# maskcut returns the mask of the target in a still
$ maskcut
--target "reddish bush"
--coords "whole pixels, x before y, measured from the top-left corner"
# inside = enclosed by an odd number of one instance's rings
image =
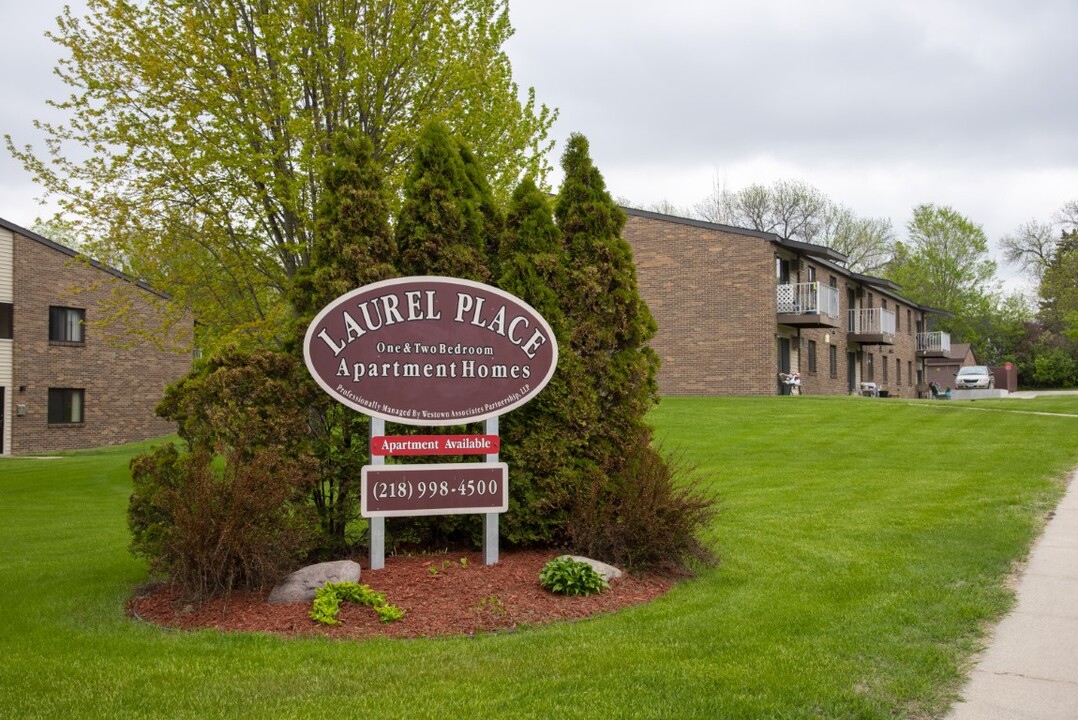
[[[153,572],[169,576],[195,598],[226,594],[235,589],[260,590],[293,569],[310,551],[317,534],[317,522],[308,499],[313,474],[309,462],[286,457],[271,448],[244,452],[242,448],[231,448],[224,457],[224,468],[218,472],[208,451],[199,448],[183,456],[171,444],[132,460],[134,487],[128,514],[133,536],[132,550],[148,560]]]
[[[575,550],[591,557],[635,570],[684,565],[689,561],[714,562],[714,555],[700,537],[717,515],[717,499],[703,489],[701,477],[678,457],[666,455],[648,445],[643,436],[639,442],[628,442],[624,471],[603,485],[597,478],[583,487],[572,507],[569,522],[569,532]]]

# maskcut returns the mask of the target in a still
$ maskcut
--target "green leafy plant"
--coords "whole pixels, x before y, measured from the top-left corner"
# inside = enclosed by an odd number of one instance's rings
[[[501,599],[498,595],[491,595],[479,601],[476,606],[477,611],[503,616],[508,615],[508,611],[505,607]]]
[[[318,623],[326,625],[339,625],[338,616],[341,602],[350,602],[372,607],[378,615],[381,622],[387,623],[399,620],[405,615],[404,611],[387,603],[385,595],[374,590],[368,586],[353,582],[329,583],[317,589],[309,616]]]
[[[609,587],[608,582],[587,563],[575,560],[567,556],[563,556],[549,561],[540,572],[540,582],[543,587],[552,592],[560,594],[578,596],[588,595],[602,592]]]
[[[475,620],[475,627],[477,632],[484,631],[496,631],[514,627],[515,623],[511,612],[498,595],[494,594],[482,599],[470,609]]]
[[[384,623],[394,622],[403,618],[405,613],[403,610],[395,606],[388,605],[373,607],[379,617],[380,621]]]

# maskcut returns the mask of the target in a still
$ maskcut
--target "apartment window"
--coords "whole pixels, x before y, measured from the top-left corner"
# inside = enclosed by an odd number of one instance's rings
[[[0,339],[13,339],[13,304],[0,302]]]
[[[907,333],[912,335],[912,314],[910,309],[907,309],[906,313],[907,317]]]
[[[808,266],[808,282],[812,283],[816,281],[816,268],[812,266]]]
[[[866,353],[866,367],[867,381],[872,383],[875,379],[874,374],[874,357],[872,353]]]
[[[814,375],[817,373],[817,343],[813,340],[808,340],[808,370],[809,374]]]
[[[83,422],[83,409],[84,389],[50,388],[48,392],[48,423],[53,424],[77,424]]]
[[[86,310],[82,309],[52,306],[49,310],[49,341],[80,343],[84,342],[84,334],[83,330]]]
[[[888,381],[888,368],[889,364],[888,359],[885,355],[882,359],[882,381],[886,384]]]
[[[896,358],[895,363],[895,381],[896,385],[901,385],[902,381],[902,372],[901,363],[900,359]]]
[[[895,312],[895,325],[896,335],[901,329],[901,309],[898,307],[896,307]]]
[[[837,377],[837,346],[832,344],[829,347],[829,375],[833,378]]]
[[[912,361],[907,361],[907,383],[912,386],[913,383],[913,365]]]

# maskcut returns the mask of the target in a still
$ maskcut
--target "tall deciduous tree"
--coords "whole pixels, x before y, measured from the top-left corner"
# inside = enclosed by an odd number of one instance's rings
[[[810,241],[835,249],[847,257],[846,265],[854,271],[871,274],[881,270],[893,257],[896,240],[890,218],[863,218],[857,216],[846,206],[832,204],[824,215],[819,227],[819,234]]]
[[[890,220],[886,218],[864,218],[856,216],[849,208],[834,202],[818,189],[804,182],[795,180],[780,180],[769,186],[754,184],[737,191],[731,191],[716,180],[711,193],[694,206],[698,215],[707,221],[739,226],[776,234],[789,239],[831,247],[847,256],[847,265],[856,272],[872,273],[883,267],[893,256],[895,238]]]
[[[341,128],[352,127],[369,138],[375,158],[388,170],[390,187],[399,190],[416,132],[432,118],[441,118],[482,151],[475,156],[497,191],[507,196],[523,168],[542,178],[553,112],[535,102],[533,91],[522,101],[502,47],[511,34],[507,0],[145,0],[88,0],[85,18],[65,8],[51,37],[70,53],[57,70],[71,88],[71,96],[53,104],[68,116],[63,123],[42,125],[49,140],[44,154],[6,142],[88,240],[87,251],[169,292],[193,308],[211,342],[229,335],[248,343],[276,335],[288,319],[283,294],[295,272],[306,264],[314,235],[313,219],[333,138]]]
[[[903,287],[903,294],[920,304],[949,311],[954,317],[941,319],[938,323],[940,329],[950,332],[957,341],[979,343],[982,339],[977,331],[976,320],[991,314],[994,302],[996,264],[989,255],[987,238],[982,228],[950,207],[924,204],[915,208],[908,226],[908,244],[898,244],[895,259],[887,269],[887,277]]]
[[[1010,234],[1001,238],[1000,243],[1006,260],[1021,268],[1039,282],[1051,264],[1061,242],[1078,231],[1078,200],[1072,200],[1055,212],[1049,222],[1043,222],[1035,219],[1027,221]]]

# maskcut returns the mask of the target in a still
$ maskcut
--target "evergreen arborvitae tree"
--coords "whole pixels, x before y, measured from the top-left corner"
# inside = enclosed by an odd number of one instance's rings
[[[491,278],[496,278],[500,273],[498,265],[500,251],[505,230],[505,222],[504,213],[495,198],[485,173],[474,153],[463,141],[459,141],[458,146],[465,172],[473,191],[482,223],[482,232],[485,244],[484,249]]]
[[[354,132],[343,132],[337,139],[332,163],[324,173],[324,192],[318,204],[309,266],[296,275],[290,297],[297,317],[293,350],[302,355],[302,341],[309,323],[320,310],[340,295],[367,284],[399,275],[394,265],[397,249],[389,224],[389,197],[383,185],[383,171],[374,160],[370,140]],[[339,403],[324,393],[318,391],[309,413],[313,453],[318,460],[319,479],[314,489],[313,499],[322,523],[324,553],[335,556],[347,550],[346,530],[349,523],[358,517],[361,469],[368,457],[369,418]]]
[[[585,477],[598,471],[587,459],[586,446],[590,429],[597,425],[599,409],[595,390],[576,351],[571,347],[569,326],[561,306],[562,299],[574,292],[560,231],[554,223],[550,203],[531,179],[525,179],[513,193],[499,265],[502,271],[497,285],[531,305],[550,323],[559,344],[558,368],[547,387],[527,404],[503,416],[500,426],[503,460],[510,465],[510,511],[503,517],[502,532],[508,541],[517,544],[564,544],[568,507]]]
[[[489,249],[501,232],[501,216],[484,175],[470,151],[442,123],[428,124],[421,132],[413,156],[413,165],[403,185],[403,201],[394,230],[399,251],[398,266],[403,275],[441,275],[488,283],[491,279]],[[444,546],[471,538],[476,542],[481,536],[481,527],[474,516],[448,515],[395,520],[387,530],[392,542],[410,542],[425,546]],[[484,431],[481,423],[467,426],[441,427],[434,432],[477,434]],[[412,462],[453,462],[463,459],[455,456],[413,458]],[[424,434],[432,431],[428,428],[401,426],[394,431],[404,434]]]
[[[353,131],[341,131],[336,142],[332,162],[324,174],[324,188],[317,207],[314,236],[308,266],[298,271],[290,298],[301,323],[300,337],[315,314],[336,297],[366,284],[400,275],[395,267],[397,248],[389,223],[389,196],[383,184],[384,171],[373,158],[373,148],[368,138]]]
[[[710,549],[698,538],[715,517],[715,501],[692,468],[652,446],[653,433],[644,416],[657,401],[658,356],[646,345],[658,328],[639,292],[631,250],[621,233],[627,218],[608,193],[601,175],[591,162],[585,137],[574,133],[561,160],[565,176],[554,208],[569,260],[569,290],[561,296],[569,333],[568,348],[579,360],[596,396],[596,421],[586,429],[585,456],[594,464],[572,491],[565,530],[575,551],[629,568],[684,563],[693,558],[706,562],[713,559]]]
[[[588,142],[582,135],[572,134],[561,161],[565,177],[556,199],[555,215],[570,258],[571,291],[563,297],[563,307],[571,329],[569,347],[579,355],[598,395],[600,424],[589,436],[589,454],[609,475],[617,475],[625,460],[625,446],[638,441],[641,430],[650,438],[644,416],[657,400],[656,374],[660,360],[647,344],[657,330],[656,322],[638,292],[635,267],[630,246],[620,235],[627,217],[607,192],[604,180],[590,158]]]
[[[431,123],[422,130],[414,152],[412,168],[404,184],[404,199],[396,224],[396,238],[399,249],[399,267],[404,275],[442,275],[487,282],[490,278],[487,256],[487,219],[482,210],[483,201],[463,158],[460,144],[442,123]]]

